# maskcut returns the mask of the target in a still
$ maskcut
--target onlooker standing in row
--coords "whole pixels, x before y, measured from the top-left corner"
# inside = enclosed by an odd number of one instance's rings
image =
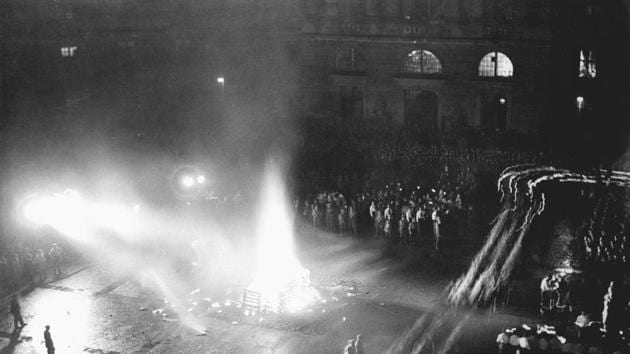
[[[14,321],[14,330],[25,326],[26,324],[23,319],[21,312],[21,307],[18,301],[17,296],[18,295],[13,295],[13,296],[10,303],[10,313],[12,314]]]
[[[348,222],[350,229],[352,233],[355,237],[358,236],[358,229],[357,214],[356,209],[353,202],[348,208]]]
[[[431,217],[433,222],[434,242],[434,246],[435,250],[439,250],[439,242],[441,237],[440,230],[441,219],[440,217],[439,208],[434,208],[433,212]]]
[[[55,276],[59,276],[62,274],[61,265],[61,261],[63,253],[63,251],[61,247],[55,243],[53,243],[51,248],[48,254],[52,263],[54,271]]]
[[[33,261],[34,270],[35,274],[34,281],[38,283],[43,283],[46,279],[46,258],[44,253],[42,249],[38,249],[35,254]]]

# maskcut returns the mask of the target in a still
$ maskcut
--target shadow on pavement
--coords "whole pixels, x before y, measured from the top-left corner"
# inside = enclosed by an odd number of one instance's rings
[[[23,327],[18,327],[11,333],[0,331],[0,337],[5,338],[9,338],[9,343],[5,347],[0,349],[0,354],[7,354],[14,353],[15,347],[19,344],[23,342],[27,342],[32,340],[32,337],[26,336],[21,338],[21,332]]]

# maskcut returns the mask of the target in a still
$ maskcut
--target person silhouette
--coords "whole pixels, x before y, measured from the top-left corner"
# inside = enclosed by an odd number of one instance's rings
[[[23,319],[21,313],[21,308],[17,298],[17,295],[14,295],[11,300],[10,305],[10,312],[13,316],[14,322],[14,329],[21,328],[19,327],[24,327],[26,324]]]
[[[52,262],[53,268],[55,275],[56,276],[58,277],[63,274],[62,270],[61,269],[61,260],[63,255],[63,251],[61,247],[56,243],[53,243],[51,248],[48,253],[49,258]]]
[[[47,325],[45,326],[44,337],[45,345],[47,350],[47,354],[54,354],[55,352],[54,344],[51,337],[50,331],[50,327],[51,326]]]

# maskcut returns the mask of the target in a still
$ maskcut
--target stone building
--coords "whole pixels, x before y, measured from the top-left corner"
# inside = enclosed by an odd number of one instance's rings
[[[610,96],[612,89],[618,94],[627,88],[620,83],[609,85],[611,81],[628,80],[627,64],[621,63],[628,47],[628,1],[610,1],[582,0],[578,1],[498,0],[326,0],[312,3],[306,8],[302,30],[304,86],[312,112],[327,111],[347,119],[377,120],[416,125],[428,130],[446,130],[460,126],[487,128],[501,130],[539,131],[555,124],[560,126],[575,125],[575,116],[596,115],[598,95]],[[603,71],[616,72],[617,78],[608,77]]]
[[[241,96],[260,95],[264,103],[275,102],[285,110],[307,117],[320,115],[344,119],[408,124],[426,130],[447,130],[463,126],[501,130],[538,131],[544,128],[573,126],[575,115],[596,116],[597,106],[613,107],[603,102],[612,97],[607,90],[623,93],[627,72],[623,53],[627,52],[629,0],[312,0],[264,0],[193,0],[179,1],[63,0],[22,1],[12,0],[1,3],[0,107],[5,125],[9,117],[34,115],[32,102],[82,102],[98,82],[124,81],[124,99],[147,92],[146,87],[167,87],[166,98],[205,86],[203,94],[216,100],[230,90]],[[212,86],[218,76],[225,76],[226,86]],[[588,123],[579,129],[590,131]]]
[[[480,1],[433,0],[383,1],[329,0],[307,8],[302,29],[303,51],[302,61],[306,94],[311,100],[313,110],[329,109],[345,119],[379,120],[414,125],[426,130],[447,130],[461,125],[503,130],[537,130],[544,119],[552,49],[551,12],[549,1]]]

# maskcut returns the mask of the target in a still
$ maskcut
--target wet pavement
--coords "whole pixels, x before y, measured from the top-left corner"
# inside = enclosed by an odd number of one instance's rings
[[[118,275],[101,265],[79,268],[76,273],[36,288],[21,299],[24,318],[27,324],[21,331],[13,332],[11,316],[4,313],[0,328],[0,353],[46,353],[43,338],[44,325],[50,325],[53,339],[58,353],[340,353],[346,341],[361,333],[368,353],[383,353],[425,313],[438,314],[443,310],[437,307],[443,287],[452,279],[450,273],[440,273],[440,258],[433,260],[423,252],[402,253],[393,259],[375,251],[383,248],[382,244],[330,238],[316,241],[309,239],[302,243],[302,248],[313,242],[324,242],[325,247],[310,247],[314,251],[301,254],[305,266],[311,269],[312,282],[322,297],[299,313],[254,313],[247,310],[241,300],[242,284],[224,284],[212,290],[186,289],[189,296],[181,299],[169,299],[135,279]],[[457,352],[487,352],[492,349],[497,331],[507,326],[521,323],[521,317],[503,314],[490,315],[481,311],[454,317],[464,319],[466,325],[456,347]],[[405,259],[415,259],[422,255],[426,257],[423,270],[411,270]]]

